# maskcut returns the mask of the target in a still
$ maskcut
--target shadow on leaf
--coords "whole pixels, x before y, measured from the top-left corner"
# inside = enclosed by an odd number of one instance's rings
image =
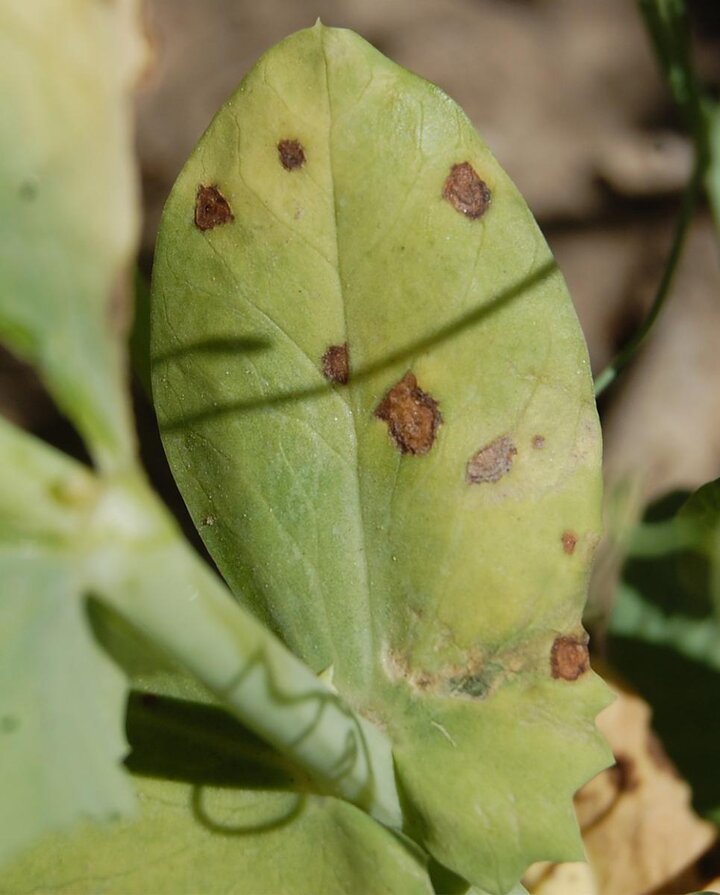
[[[451,339],[466,329],[476,325],[556,272],[558,266],[552,261],[538,268],[534,273],[500,292],[495,297],[442,326],[432,333],[389,354],[381,360],[357,369],[352,369],[351,379],[354,383],[365,380],[396,363],[412,358],[416,354],[427,351]],[[319,382],[318,385],[224,403],[186,414],[178,418],[162,421],[160,427],[162,432],[170,433],[222,415],[265,408],[320,397],[329,393],[334,387],[326,382]],[[249,337],[235,340],[223,340],[222,351],[229,350],[233,344],[236,353],[261,350],[270,346],[260,340]],[[201,342],[153,358],[153,363],[192,356],[195,352],[208,353],[208,342]]]

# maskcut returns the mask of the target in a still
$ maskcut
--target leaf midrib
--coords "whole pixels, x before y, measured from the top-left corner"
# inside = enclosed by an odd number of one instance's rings
[[[331,97],[329,64],[325,39],[325,29],[319,31],[319,39],[324,64],[327,110],[328,158],[333,219],[331,223],[335,239],[335,269],[337,277],[337,290],[342,309],[345,338],[350,362],[350,374],[348,383],[341,387],[347,390],[349,398],[347,404],[351,422],[350,431],[352,438],[351,448],[353,459],[349,464],[354,473],[356,511],[359,523],[360,547],[362,554],[362,569],[363,578],[361,586],[365,593],[366,613],[366,624],[364,633],[368,635],[368,647],[358,654],[363,658],[363,670],[360,676],[365,688],[369,689],[372,682],[376,657],[378,653],[373,621],[371,579],[367,553],[366,521],[363,509],[361,478],[359,464],[359,437],[355,409],[357,405],[355,388],[352,376],[352,361],[353,341],[350,336],[348,317],[343,287],[341,257],[338,222],[338,207],[335,182],[335,169],[333,163],[333,111]],[[334,642],[333,644],[337,659],[342,655]],[[358,636],[355,643],[359,646],[363,643]]]

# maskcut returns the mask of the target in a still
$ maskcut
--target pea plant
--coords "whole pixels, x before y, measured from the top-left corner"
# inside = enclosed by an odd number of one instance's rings
[[[160,431],[174,478],[218,572],[195,553],[148,482],[139,462],[128,391],[124,275],[133,263],[139,216],[128,119],[129,92],[142,58],[132,3],[68,5],[40,0],[32,8],[13,0],[0,12],[3,77],[0,339],[36,369],[51,396],[82,437],[92,463],[80,462],[3,420],[0,439],[0,892],[519,893],[521,875],[534,860],[581,861],[584,853],[571,802],[575,790],[613,760],[594,723],[610,692],[590,667],[582,615],[592,557],[601,533],[601,442],[586,346],[561,275],[522,197],[459,109],[441,90],[399,67],[349,31],[314,25],[266,52],[216,116],[180,174],[164,211],[155,257],[147,364]]]

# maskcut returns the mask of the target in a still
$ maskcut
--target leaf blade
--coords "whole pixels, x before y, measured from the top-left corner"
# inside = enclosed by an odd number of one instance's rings
[[[0,844],[0,864],[48,832],[71,827],[86,819],[101,821],[134,813],[133,789],[120,766],[127,749],[122,720],[127,692],[126,681],[97,647],[85,618],[80,583],[71,557],[40,551],[9,551],[4,546],[0,551],[0,572],[3,582],[3,598],[0,602],[0,704],[3,760],[0,764],[0,777],[3,793],[0,814],[3,835]]]
[[[0,338],[15,352],[36,366],[61,409],[72,419],[102,466],[124,465],[132,457],[133,439],[124,384],[122,278],[134,251],[138,231],[137,188],[129,123],[128,96],[140,64],[141,50],[133,0],[106,7],[76,4],[72,9],[56,0],[42,0],[31,15],[19,1],[4,5],[1,19],[3,65],[0,86],[5,102],[1,131],[0,197],[5,210],[0,227]]]
[[[496,700],[519,674],[547,698],[547,713],[572,714],[579,733],[575,747],[560,728],[543,741],[543,756],[559,749],[566,762],[547,778],[561,779],[555,846],[575,858],[579,841],[569,805],[572,790],[610,760],[591,722],[608,695],[588,670],[580,619],[591,558],[600,528],[600,440],[585,347],[562,280],[522,199],[460,112],[440,91],[397,67],[351,33],[318,27],[293,36],[266,54],[216,119],[187,165],[166,207],[153,282],[154,392],[166,449],[195,522],[233,590],[318,671],[332,664],[334,683],[349,702],[392,732],[398,766],[422,839],[440,861],[483,888],[504,893],[536,855],[531,840],[549,847],[540,817],[519,807],[498,819],[492,840],[477,819],[492,758],[474,775],[440,735],[430,763],[471,783],[448,801],[439,785],[412,773],[429,719],[462,716],[465,760],[482,727],[483,699]],[[232,210],[222,224],[204,230],[193,223],[193,203],[213,184]],[[580,657],[576,676],[552,673],[558,641]],[[303,145],[304,164],[287,171],[277,150],[290,137]],[[350,377],[328,375],[329,350],[348,352]],[[238,348],[210,358],[206,347],[223,337]],[[515,770],[532,755],[515,752]],[[501,654],[505,673],[492,669]],[[532,712],[530,697],[517,703]]]

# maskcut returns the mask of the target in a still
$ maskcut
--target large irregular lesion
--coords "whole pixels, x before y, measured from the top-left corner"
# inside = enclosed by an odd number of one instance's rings
[[[519,675],[537,675],[563,681],[575,681],[590,670],[587,634],[581,630],[556,636],[548,650],[547,637],[539,633],[499,648],[476,644],[465,650],[456,650],[454,659],[434,668],[417,662],[412,656],[410,650],[386,646],[382,655],[382,666],[391,683],[405,685],[416,696],[429,695],[476,700],[486,700],[505,684]]]
[[[375,411],[375,416],[388,424],[389,431],[398,449],[404,454],[422,455],[428,453],[432,447],[442,419],[437,402],[419,386],[415,375],[409,370],[385,395]]]

